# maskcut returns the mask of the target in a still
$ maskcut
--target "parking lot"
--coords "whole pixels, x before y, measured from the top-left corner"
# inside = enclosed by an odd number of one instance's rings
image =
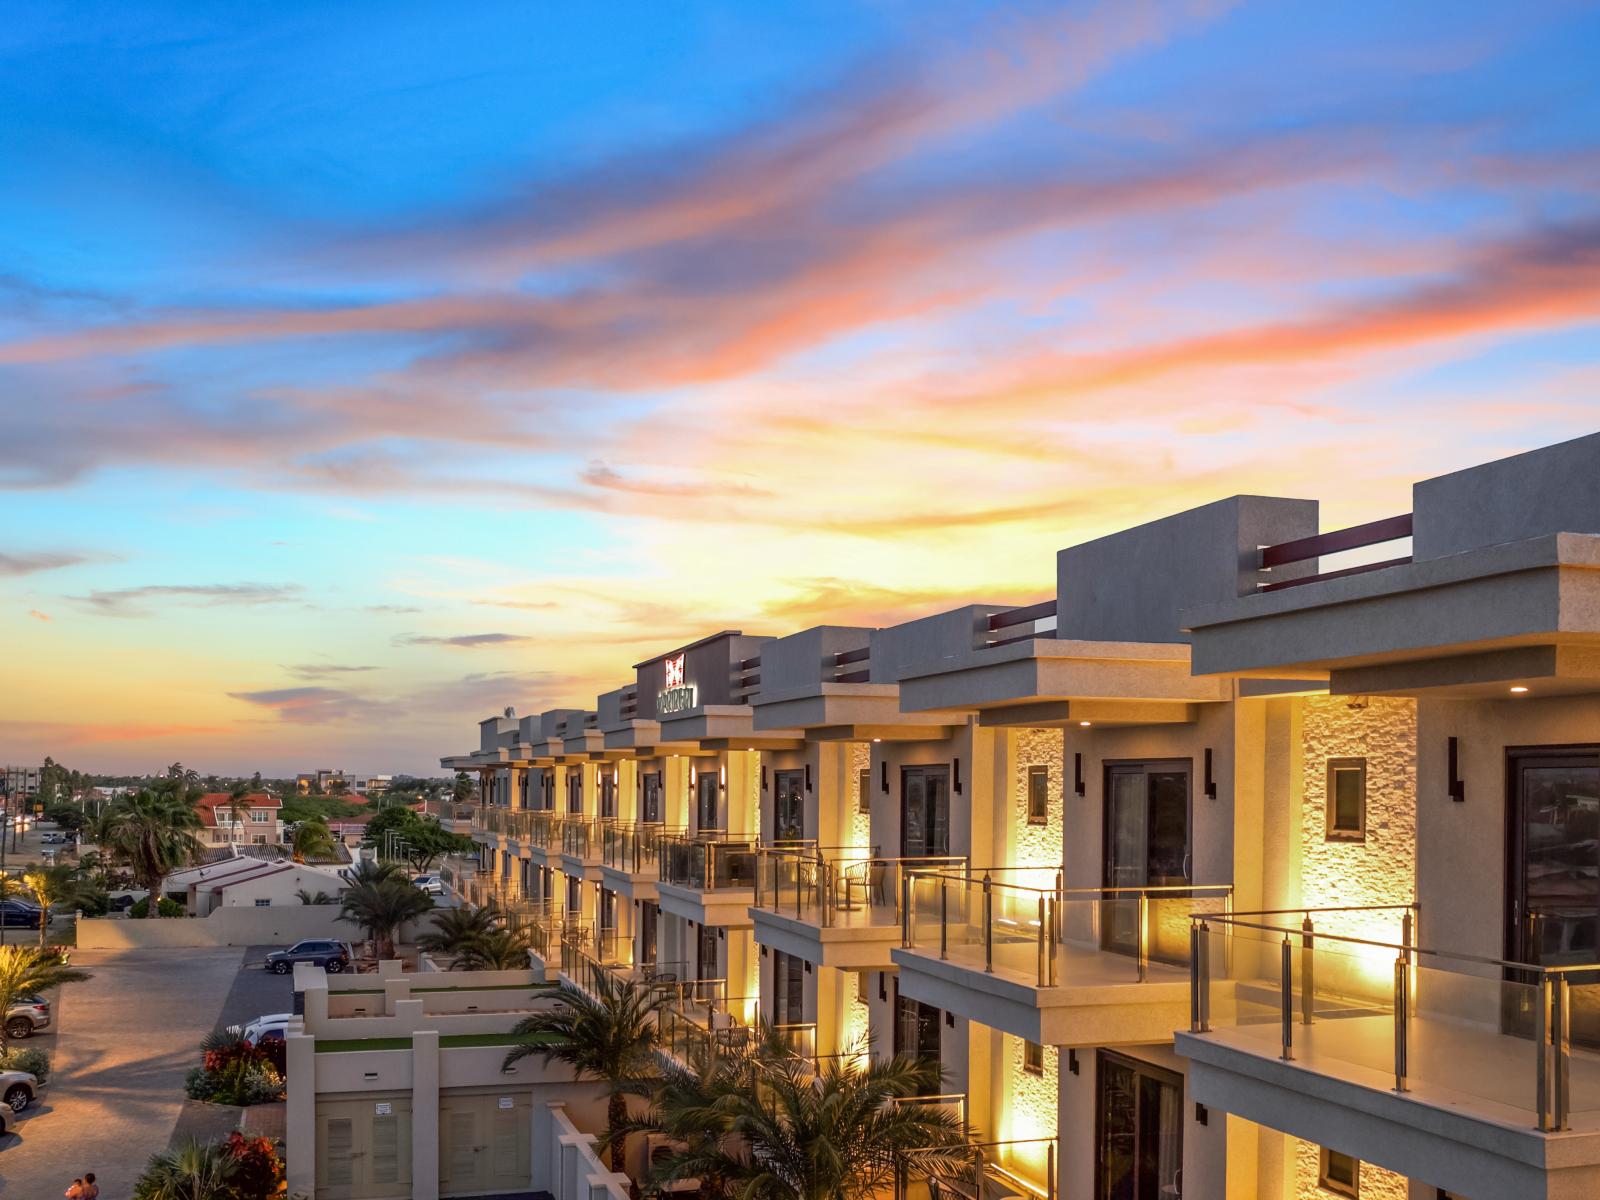
[[[43,1099],[17,1122],[16,1133],[0,1139],[0,1195],[24,1198],[59,1196],[76,1175],[96,1171],[105,1200],[127,1197],[150,1155],[167,1145],[184,1107],[183,1078],[198,1061],[198,1042],[217,1022],[238,1023],[263,1013],[285,1011],[291,1007],[292,981],[243,964],[259,964],[268,947],[78,952],[72,963],[92,973],[88,981],[70,986],[54,1003],[54,1029],[27,1042],[52,1054],[54,1069]]]

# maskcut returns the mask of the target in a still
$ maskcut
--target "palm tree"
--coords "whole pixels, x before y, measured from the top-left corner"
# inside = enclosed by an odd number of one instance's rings
[[[503,970],[526,969],[529,964],[528,956],[531,946],[529,934],[521,929],[497,929],[474,937],[465,943],[453,965],[464,970]]]
[[[506,1055],[503,1068],[537,1053],[546,1065],[553,1061],[569,1065],[578,1076],[602,1081],[609,1089],[607,1138],[613,1171],[622,1171],[627,1117],[626,1085],[653,1074],[656,1016],[666,997],[662,991],[599,972],[594,996],[564,981],[558,989],[555,1005],[520,1020],[512,1031],[524,1040]]]
[[[393,862],[381,863],[372,859],[360,859],[348,873],[348,877],[354,885],[382,883],[386,879],[401,877],[401,865]]]
[[[699,1177],[707,1194],[766,1200],[861,1200],[889,1186],[908,1159],[928,1173],[960,1175],[971,1170],[967,1127],[957,1114],[944,1106],[899,1102],[938,1090],[939,1065],[904,1055],[866,1063],[855,1053],[824,1060],[819,1068],[807,1057],[791,1052],[767,1030],[755,1052],[744,1056],[699,1055],[687,1067],[669,1066],[653,1098],[652,1115],[636,1127],[657,1129],[678,1145],[656,1166],[655,1179],[663,1184]]]
[[[76,868],[66,864],[48,866],[34,866],[27,869],[21,877],[23,887],[38,905],[41,911],[39,926],[39,945],[42,949],[47,942],[48,926],[47,919],[52,906],[69,903],[80,891]]]
[[[466,947],[476,939],[493,932],[500,927],[501,913],[493,904],[476,907],[468,906],[440,909],[435,912],[431,929],[417,937],[417,945],[421,951],[449,959],[457,966]]]
[[[298,862],[304,862],[309,858],[326,858],[334,852],[335,843],[328,825],[319,819],[307,819],[298,823],[292,836],[293,859]]]
[[[251,811],[252,805],[249,798],[249,788],[246,783],[240,782],[235,784],[230,791],[226,809],[233,827],[230,831],[230,840],[234,840],[239,825],[243,823],[244,817]]]
[[[296,896],[303,905],[331,905],[339,902],[339,897],[319,889],[314,895],[305,889],[297,889]]]
[[[25,946],[0,946],[0,1013],[6,1013],[23,998],[71,982],[78,982],[89,978],[89,973],[67,967],[58,951]],[[6,1047],[6,1029],[0,1024],[0,1055],[4,1054]]]
[[[193,832],[201,827],[200,818],[188,801],[186,785],[180,779],[174,788],[146,789],[117,801],[100,820],[95,838],[103,850],[126,863],[138,883],[150,893],[149,915],[156,918],[161,882],[171,871],[198,861],[205,850]]]
[[[360,925],[379,958],[392,958],[394,954],[394,935],[402,925],[433,909],[434,903],[431,897],[402,878],[390,876],[373,883],[358,883],[347,891],[342,899],[339,919]]]
[[[240,1162],[219,1143],[201,1144],[190,1139],[176,1148],[159,1152],[151,1158],[145,1171],[135,1185],[134,1200],[219,1200],[233,1193],[228,1180],[240,1170]]]

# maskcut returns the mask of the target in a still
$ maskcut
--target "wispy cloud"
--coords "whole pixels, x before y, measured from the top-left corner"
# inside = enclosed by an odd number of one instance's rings
[[[31,618],[43,622],[49,622],[52,618],[47,614],[37,609],[30,609],[27,615]]]
[[[319,686],[228,692],[230,698],[271,712],[285,723],[314,725],[370,718],[390,711],[388,706],[345,690]]]
[[[413,634],[399,635],[392,639],[396,646],[415,646],[434,645],[468,649],[524,642],[530,640],[525,636],[499,632],[449,636]]]
[[[303,599],[304,589],[298,584],[275,585],[254,583],[235,584],[151,585],[111,590],[95,590],[86,595],[68,597],[98,615],[125,617],[147,616],[163,605],[212,607],[235,605],[247,606],[298,602]]]
[[[88,555],[70,552],[38,552],[8,553],[0,552],[0,577],[16,577],[74,566],[92,561]]]
[[[286,668],[291,674],[304,679],[336,678],[352,674],[373,672],[380,668],[372,665],[315,664],[296,664]]]

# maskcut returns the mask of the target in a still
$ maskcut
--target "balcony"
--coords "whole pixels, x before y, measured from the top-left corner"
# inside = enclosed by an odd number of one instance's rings
[[[603,824],[601,830],[601,860],[602,880],[609,889],[632,899],[656,900],[664,838],[681,838],[685,832],[683,827],[652,823],[610,821]]]
[[[906,875],[902,945],[891,952],[903,994],[1036,1043],[1070,1047],[1167,1042],[1188,1020],[1189,918],[1195,911],[1225,913],[1231,905],[1231,885],[1065,889],[1056,868],[992,868],[981,873],[913,872]]]
[[[968,1141],[962,1163],[952,1163],[949,1152],[910,1152],[893,1193],[893,1200],[921,1200],[922,1195],[934,1200],[1056,1200],[1058,1139],[1044,1137],[1001,1141]]]
[[[849,970],[884,970],[891,966],[890,951],[901,942],[905,879],[910,871],[966,872],[966,858],[898,858],[878,856],[850,847],[765,847],[758,849],[754,906],[750,910],[757,942],[800,957],[815,964]]]
[[[581,878],[599,879],[605,828],[610,821],[569,814],[560,824],[560,850],[567,873]]]
[[[1197,1101],[1276,1130],[1318,1142],[1454,1193],[1501,1198],[1600,1195],[1600,974],[1593,962],[1541,968],[1415,945],[1409,909],[1343,909],[1204,916],[1193,921],[1191,1030],[1177,1037],[1177,1049],[1190,1059],[1189,1089]]]
[[[754,839],[739,839],[706,834],[691,836],[663,835],[661,842],[659,901],[663,911],[700,924],[738,927],[750,925],[749,907],[753,900],[757,843]]]

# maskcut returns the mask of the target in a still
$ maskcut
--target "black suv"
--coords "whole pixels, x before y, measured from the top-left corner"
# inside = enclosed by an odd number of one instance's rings
[[[42,921],[47,924],[53,922],[53,916],[41,910],[39,906],[22,900],[10,899],[0,902],[0,926],[38,929]]]
[[[330,940],[305,940],[296,943],[286,950],[271,951],[266,957],[265,969],[280,974],[289,974],[296,962],[308,962],[320,966],[329,973],[339,973],[349,967],[353,954],[348,943]]]

